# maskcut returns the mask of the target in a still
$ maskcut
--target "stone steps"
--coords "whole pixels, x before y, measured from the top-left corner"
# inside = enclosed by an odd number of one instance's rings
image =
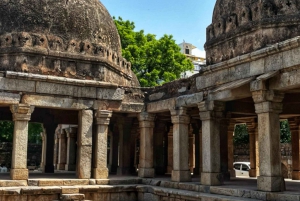
[[[72,194],[61,194],[60,199],[60,201],[84,201],[85,197],[85,195],[80,193],[76,193]]]

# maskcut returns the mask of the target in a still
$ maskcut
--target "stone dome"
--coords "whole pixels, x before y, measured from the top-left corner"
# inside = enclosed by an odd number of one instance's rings
[[[131,64],[124,59],[121,54],[121,44],[119,34],[112,18],[106,9],[99,0],[0,0],[0,71],[9,71],[47,75],[79,79],[101,81],[114,83],[125,86],[140,86],[131,68]]]
[[[104,6],[97,0],[0,0],[0,35],[13,32],[28,32],[49,35],[54,35],[61,38],[66,41],[75,40],[88,41],[91,43],[101,44],[109,48],[115,52],[121,53],[120,39],[113,20]]]
[[[207,40],[205,46],[207,57],[207,63],[212,64],[224,61],[237,56],[248,53],[294,37],[300,35],[300,0],[217,0],[214,10],[212,20],[212,24],[207,27]]]

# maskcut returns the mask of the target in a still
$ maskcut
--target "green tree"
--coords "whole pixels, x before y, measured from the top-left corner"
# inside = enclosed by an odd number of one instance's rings
[[[179,78],[181,73],[190,70],[194,69],[192,62],[184,55],[180,52],[180,48],[175,42],[172,35],[165,35],[157,40],[155,35],[151,34],[145,34],[143,30],[138,31],[134,31],[135,27],[134,22],[125,21],[120,17],[118,19],[114,18],[114,20],[120,36],[122,45],[122,54],[124,58],[131,62],[133,71],[137,76],[140,82],[141,86],[145,87],[152,86],[156,86],[166,82],[169,82]]]
[[[13,137],[14,123],[11,121],[0,121],[0,142],[11,142],[13,141]],[[38,123],[32,123],[30,122],[28,126],[28,142],[33,143],[40,142],[41,140],[41,138],[40,133],[43,132],[42,124]]]
[[[248,144],[249,142],[249,136],[246,124],[237,124],[235,127],[234,133],[233,142],[235,146],[241,144]]]
[[[291,141],[291,134],[289,124],[287,120],[283,120],[285,121],[280,121],[280,135],[281,143],[290,143]]]

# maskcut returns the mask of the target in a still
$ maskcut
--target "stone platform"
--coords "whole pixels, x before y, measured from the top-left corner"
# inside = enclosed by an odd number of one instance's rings
[[[169,177],[164,177],[152,179],[143,179],[136,177],[122,177],[112,176],[108,179],[76,179],[74,173],[41,174],[37,173],[35,174],[30,174],[30,179],[26,180],[15,181],[9,180],[9,174],[0,174],[0,201],[10,201],[19,200],[23,201],[32,200],[52,201],[57,200],[67,200],[73,196],[83,198],[77,200],[110,201],[151,201],[172,200],[180,201],[205,200],[209,201],[213,200],[220,201],[248,200],[250,201],[259,200],[284,201],[282,200],[300,201],[300,182],[286,181],[286,185],[287,191],[279,193],[257,191],[256,179],[242,178],[234,178],[230,181],[225,182],[223,186],[214,187],[201,185],[198,178],[193,178],[191,182],[171,182]]]

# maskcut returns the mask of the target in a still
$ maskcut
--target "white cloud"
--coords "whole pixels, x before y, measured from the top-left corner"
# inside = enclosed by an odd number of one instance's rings
[[[192,55],[195,55],[196,56],[205,58],[206,56],[206,52],[203,50],[201,50],[197,48],[196,48],[192,50]]]

